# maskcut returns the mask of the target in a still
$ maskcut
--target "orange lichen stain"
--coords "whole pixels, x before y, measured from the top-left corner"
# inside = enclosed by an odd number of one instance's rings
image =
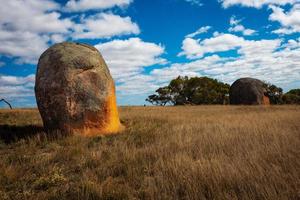
[[[263,98],[262,104],[265,105],[270,105],[270,101],[269,97],[268,97],[264,95]]]
[[[111,90],[106,102],[105,102],[103,110],[104,113],[98,114],[102,116],[100,117],[96,114],[98,113],[92,113],[88,115],[86,120],[85,121],[85,126],[82,131],[81,129],[80,131],[82,135],[87,136],[107,135],[111,134],[115,134],[124,130],[124,126],[120,123],[115,93],[115,87],[113,83],[111,89]]]
[[[124,129],[120,122],[119,117],[116,99],[115,92],[115,88],[114,84],[112,84],[111,91],[106,103],[106,111],[107,113],[105,121],[105,125],[103,129],[103,132],[106,133],[115,133],[120,131]]]

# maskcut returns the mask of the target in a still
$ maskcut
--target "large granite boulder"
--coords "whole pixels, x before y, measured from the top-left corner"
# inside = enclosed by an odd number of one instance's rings
[[[267,95],[267,91],[264,83],[261,81],[257,79],[251,78],[242,78],[237,80],[231,85],[229,94],[230,96],[230,104],[237,105],[266,105],[270,104],[269,98]]]
[[[108,134],[118,132],[121,127],[119,120],[115,94],[115,85],[108,68],[99,51],[95,48],[85,44],[65,42],[54,45],[44,52],[39,59],[36,77],[35,91],[37,103],[44,124],[44,128],[48,131],[54,131],[58,130],[64,133],[76,133],[89,136],[90,135]]]

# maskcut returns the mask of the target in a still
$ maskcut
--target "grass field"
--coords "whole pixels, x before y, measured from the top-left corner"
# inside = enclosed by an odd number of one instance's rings
[[[264,107],[254,106],[250,107],[228,106],[200,106],[196,107],[120,107],[121,122],[127,127],[123,133],[112,136],[89,138],[84,138],[79,136],[65,137],[46,137],[42,130],[42,126],[38,111],[33,109],[12,111],[6,110],[0,110],[0,199],[138,199],[226,199],[230,200],[239,199],[300,199],[300,106],[270,106]]]

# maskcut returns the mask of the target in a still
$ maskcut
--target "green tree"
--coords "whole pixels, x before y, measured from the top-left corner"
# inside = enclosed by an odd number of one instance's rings
[[[215,79],[213,79],[206,77],[195,77],[190,79],[189,78],[187,85],[187,97],[192,104],[197,104],[195,105],[204,104],[223,104],[227,102],[230,85],[222,83]]]
[[[295,89],[291,90],[285,94],[283,95],[282,99],[284,104],[300,104],[300,89]]]
[[[163,87],[156,90],[156,92],[157,94],[150,95],[146,100],[147,101],[154,105],[157,105],[164,106],[168,103],[172,102],[171,96],[170,95],[170,91],[169,87]]]
[[[282,104],[283,102],[282,98],[283,96],[283,92],[282,88],[278,87],[277,86],[273,84],[265,83],[266,91],[266,95],[269,97],[271,105],[272,104]]]
[[[228,103],[229,85],[218,81],[218,80],[205,77],[196,77],[188,78],[187,76],[183,77],[180,76],[175,79],[171,80],[168,86],[163,87],[156,90],[156,94],[151,95],[145,100],[151,103],[157,105],[165,105],[169,103],[173,105],[188,105],[211,104],[223,104]]]
[[[288,92],[285,94],[291,94],[295,95],[300,96],[300,89],[293,89]]]

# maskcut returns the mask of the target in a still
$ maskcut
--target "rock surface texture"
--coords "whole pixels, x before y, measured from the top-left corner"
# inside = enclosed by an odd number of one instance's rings
[[[44,52],[39,59],[36,76],[35,93],[38,106],[46,131],[54,131],[58,130],[67,133],[79,134],[88,136],[115,133],[121,129],[116,102],[114,82],[107,66],[101,55],[97,49],[91,46],[84,44],[64,42],[54,45]]]
[[[266,92],[267,92],[263,82],[257,79],[249,78],[241,78],[236,81],[231,85],[230,90],[230,104],[237,105],[268,105],[270,104],[269,97],[266,96]]]

